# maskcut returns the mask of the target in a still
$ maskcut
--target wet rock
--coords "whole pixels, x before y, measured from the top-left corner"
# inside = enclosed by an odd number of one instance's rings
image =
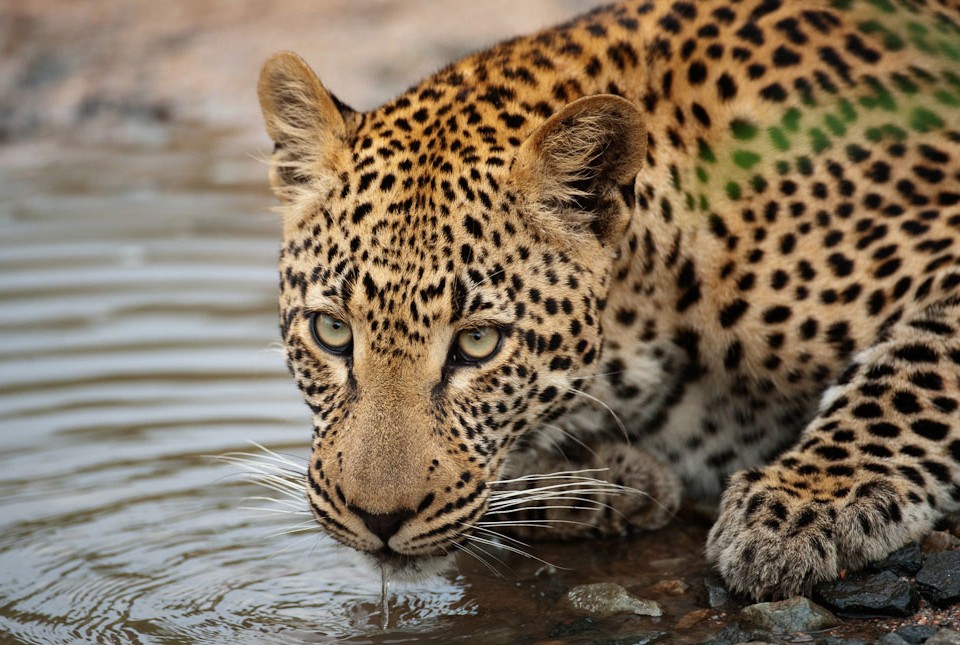
[[[666,580],[662,580],[651,587],[651,591],[657,593],[661,593],[672,596],[679,596],[684,594],[689,590],[690,586],[688,583],[681,579],[668,579]]]
[[[717,577],[704,578],[705,600],[708,606],[712,608],[718,608],[726,605],[729,600],[729,593],[724,584],[721,578]]]
[[[585,617],[578,620],[558,625],[551,630],[550,635],[551,638],[562,638],[579,635],[596,627],[597,621],[593,618],[589,617]]]
[[[817,645],[868,645],[867,641],[855,638],[827,637],[817,641]]]
[[[882,636],[876,641],[877,645],[911,645],[910,642],[895,633],[890,633]]]
[[[925,558],[923,568],[916,574],[916,584],[921,594],[937,606],[943,607],[960,600],[960,551],[948,551],[940,553],[931,553]]]
[[[759,643],[776,642],[776,638],[768,632],[762,630],[752,629],[745,629],[738,625],[730,625],[722,630],[712,639],[703,643],[702,645],[737,645],[745,643]]]
[[[668,634],[667,632],[658,631],[654,632],[646,632],[624,637],[620,637],[616,638],[593,641],[590,645],[645,645],[659,641],[666,638]]]
[[[960,644],[960,631],[958,631],[947,629],[942,629],[926,641],[924,645],[956,645]]]
[[[919,598],[914,587],[890,571],[885,571],[880,573],[855,575],[843,580],[828,581],[817,584],[814,590],[814,598],[840,615],[858,617],[896,616],[904,617],[912,615],[918,610]]]
[[[926,642],[930,638],[937,632],[937,628],[927,625],[908,625],[895,630],[895,634],[912,645],[919,645]]]
[[[761,603],[745,607],[740,614],[740,623],[746,627],[756,628],[774,633],[791,633],[824,629],[836,626],[840,623],[831,612],[806,598],[796,597],[786,600],[777,602]]]
[[[922,566],[922,561],[923,555],[919,543],[911,543],[891,552],[884,558],[868,565],[869,570],[878,572],[888,570],[898,576],[911,576],[917,573]]]
[[[960,547],[960,539],[948,531],[934,531],[925,537],[921,545],[923,553],[937,553]]]
[[[569,590],[560,601],[561,606],[572,611],[597,617],[604,617],[627,613],[648,616],[662,616],[662,610],[659,604],[654,601],[638,598],[630,594],[621,586],[614,583],[597,583],[593,584],[580,585]]]

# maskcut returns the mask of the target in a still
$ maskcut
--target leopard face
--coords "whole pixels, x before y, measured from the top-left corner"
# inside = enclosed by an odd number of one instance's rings
[[[416,105],[403,98],[369,115],[358,115],[334,100],[299,57],[280,53],[265,65],[259,89],[268,129],[276,144],[271,182],[284,204],[280,296],[281,327],[290,369],[313,413],[314,432],[308,478],[309,505],[324,530],[343,543],[409,570],[423,568],[425,560],[449,554],[483,513],[509,450],[528,432],[562,414],[575,396],[571,389],[597,368],[610,269],[630,213],[634,178],[644,156],[644,129],[637,108],[621,98],[600,95],[574,102],[537,127],[519,127],[507,137],[487,136],[479,143],[474,133],[492,131],[491,115],[446,93]]]

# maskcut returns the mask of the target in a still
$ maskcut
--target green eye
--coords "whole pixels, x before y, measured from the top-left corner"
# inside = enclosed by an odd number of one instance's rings
[[[481,362],[493,356],[500,347],[501,331],[489,326],[465,330],[459,333],[456,340],[456,350],[454,356],[460,362],[471,364]]]
[[[339,355],[346,354],[352,346],[352,331],[349,325],[345,322],[327,314],[313,314],[310,324],[313,337],[317,344],[326,351]]]

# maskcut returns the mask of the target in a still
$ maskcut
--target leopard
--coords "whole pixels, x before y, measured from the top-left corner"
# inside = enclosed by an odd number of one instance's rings
[[[960,2],[955,0],[631,0],[604,6],[549,29],[508,40],[452,63],[376,109],[358,112],[334,96],[300,56],[282,51],[264,63],[257,93],[270,140],[269,179],[281,212],[279,319],[288,366],[311,412],[313,428],[304,490],[314,519],[327,535],[397,572],[428,575],[462,551],[488,518],[511,508],[504,495],[565,489],[562,474],[591,473],[600,499],[596,505],[552,503],[528,509],[528,532],[591,540],[664,526],[687,500],[715,505],[715,521],[706,539],[705,556],[735,593],[758,600],[802,594],[922,537],[960,508]]]

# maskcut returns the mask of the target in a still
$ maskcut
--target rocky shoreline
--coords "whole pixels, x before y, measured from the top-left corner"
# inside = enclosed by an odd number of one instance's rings
[[[733,645],[739,643],[812,643],[822,645],[903,645],[960,643],[960,539],[948,531],[937,531],[920,543],[905,545],[862,571],[842,575],[841,579],[815,585],[810,598],[796,597],[781,601],[749,604],[732,596],[717,576],[701,578],[699,585],[683,579],[666,579],[646,590],[669,595],[696,594],[699,608],[679,617],[670,628],[649,629],[645,624],[642,629],[613,638],[588,639],[592,631],[605,631],[603,623],[618,615],[661,617],[664,611],[658,602],[615,583],[582,584],[568,590],[557,602],[562,609],[579,616],[554,628],[550,635],[556,640],[540,641],[540,645],[581,642],[593,645],[642,645],[648,643],[698,642],[707,645]],[[696,625],[714,624],[716,632],[706,639],[692,640],[682,632]]]

